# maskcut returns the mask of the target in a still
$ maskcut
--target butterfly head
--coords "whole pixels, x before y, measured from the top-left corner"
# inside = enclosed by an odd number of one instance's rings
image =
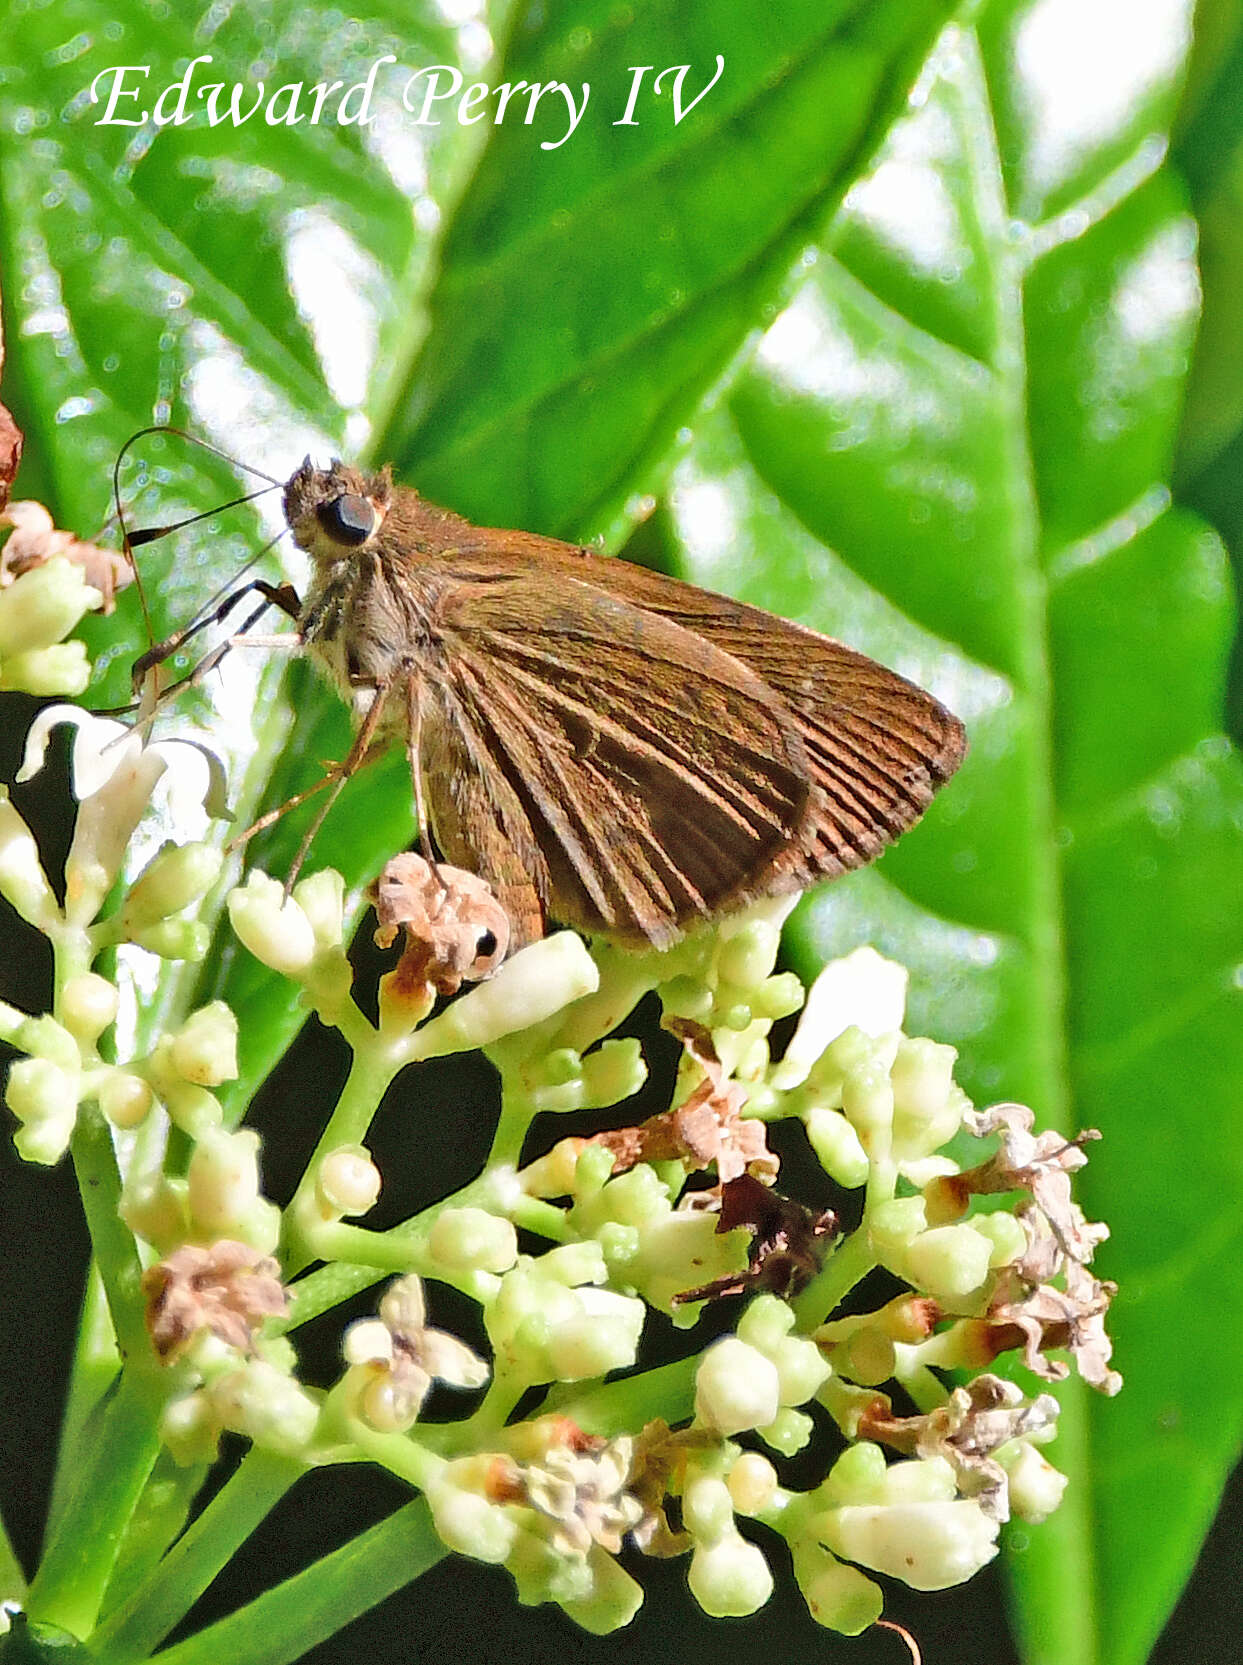
[[[333,563],[370,544],[380,531],[392,501],[393,489],[389,469],[370,476],[335,459],[327,469],[316,469],[308,457],[286,484],[284,494],[284,513],[297,543],[318,561]]]

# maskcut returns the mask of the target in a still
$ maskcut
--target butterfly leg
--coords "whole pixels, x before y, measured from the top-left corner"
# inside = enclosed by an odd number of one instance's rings
[[[272,605],[276,605],[295,621],[301,613],[301,601],[289,584],[273,585],[264,580],[253,580],[232,593],[204,617],[177,631],[135,660],[132,675],[135,689],[148,672],[163,663],[198,633],[212,624],[223,621],[248,594],[257,592],[264,598],[262,605],[253,611],[243,627],[243,633]],[[216,666],[224,656],[232,642],[231,638],[205,658],[188,676],[163,692],[170,693],[185,686],[196,676]]]

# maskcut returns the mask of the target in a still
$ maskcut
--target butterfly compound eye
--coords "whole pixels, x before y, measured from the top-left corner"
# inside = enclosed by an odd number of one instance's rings
[[[348,546],[360,546],[375,532],[378,521],[377,511],[369,500],[358,495],[346,494],[319,505],[316,511],[320,524],[333,540]]]

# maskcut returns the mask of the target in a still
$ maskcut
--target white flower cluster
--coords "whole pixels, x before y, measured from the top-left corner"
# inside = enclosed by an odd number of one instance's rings
[[[94,968],[98,955],[120,943],[191,959],[207,945],[199,906],[221,874],[221,856],[208,843],[166,844],[114,900],[128,845],[171,753],[57,707],[35,724],[26,767],[35,767],[54,722],[79,722],[73,769],[81,803],[60,904],[29,831],[6,798],[0,805],[0,891],[57,948],[56,1016],[0,1012],[0,1032],[25,1052],[6,1089],[23,1156],[55,1162],[87,1119],[127,1150],[116,1202],[142,1276],[104,1272],[115,1312],[139,1300],[151,1349],[129,1366],[160,1382],[162,1440],[184,1462],[211,1460],[226,1429],[302,1464],[376,1460],[426,1493],[438,1533],[449,1548],[510,1569],[521,1601],[554,1601],[587,1629],[607,1631],[632,1617],[643,1591],[616,1558],[625,1539],[654,1554],[689,1553],[689,1589],[710,1615],[753,1613],[774,1586],[765,1541],[784,1538],[809,1611],[823,1624],[853,1635],[880,1617],[883,1596],[870,1571],[934,1590],[968,1577],[991,1559],[1008,1514],[1039,1520],[1058,1504],[1062,1479],[1036,1449],[1054,1434],[1056,1403],[984,1374],[951,1394],[933,1367],[983,1367],[1016,1346],[1037,1376],[1065,1372],[1049,1354],[1068,1349],[1089,1381],[1114,1392],[1102,1319],[1112,1290],[1085,1270],[1104,1231],[1083,1220],[1068,1190],[1083,1144],[1031,1133],[1029,1112],[1007,1105],[978,1116],[953,1078],[954,1049],[902,1033],[906,972],[865,948],[826,968],[810,990],[774,969],[785,902],[755,906],[661,954],[630,955],[560,932],[501,962],[494,901],[476,879],[408,857],[385,877],[386,942],[406,930],[402,961],[381,983],[375,1023],[355,1000],[340,874],[317,872],[291,888],[253,871],[224,901],[236,937],[348,1041],[354,1064],[286,1208],[263,1196],[257,1133],[228,1128],[214,1089],[237,1076],[238,1019],[219,1001],[183,1015],[141,1055],[117,1062],[99,1044],[117,1012],[117,987]],[[362,1225],[382,1187],[366,1136],[388,1086],[412,1062],[482,1046],[502,1076],[503,1108],[487,1169],[459,1194],[384,1232]],[[683,1050],[671,1107],[635,1125],[553,1140],[536,1118],[619,1105],[645,1080],[639,1043],[607,1037],[649,989]],[[343,1331],[341,1376],[327,1391],[305,1386],[287,1330],[379,1279],[397,1273],[370,1317]],[[862,1221],[845,1234],[834,1211],[784,1196],[767,1125],[795,1122],[823,1168],[825,1201],[862,1188]],[[719,1301],[739,1302],[732,1330],[658,1373],[643,1369],[642,1344],[653,1309],[687,1329]],[[454,1287],[479,1304],[481,1330],[473,1346],[428,1322],[425,1280]],[[879,1267],[909,1289],[880,1307],[838,1316],[842,1300]],[[820,1483],[799,1491],[781,1485],[784,1458],[823,1449]],[[424,1419],[435,1382],[475,1396],[459,1421]],[[945,1150],[998,1135],[1000,1148],[967,1167]],[[773,1057],[772,1024],[803,1007],[791,1040]],[[192,749],[197,800],[213,794],[211,773]],[[973,1211],[976,1196],[1018,1196],[1010,1210]],[[896,1411],[887,1383],[922,1409]],[[513,1421],[519,1401],[539,1401],[535,1415]]]

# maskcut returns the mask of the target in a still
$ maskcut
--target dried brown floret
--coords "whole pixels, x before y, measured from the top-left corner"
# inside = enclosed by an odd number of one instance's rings
[[[146,1323],[156,1354],[166,1363],[180,1353],[205,1328],[225,1343],[241,1350],[250,1350],[255,1332],[268,1316],[285,1316],[289,1302],[280,1281],[278,1262],[246,1244],[225,1238],[207,1247],[184,1245],[143,1273],[142,1288],[147,1298]]]
[[[387,999],[415,1004],[430,990],[438,994],[454,993],[464,981],[478,981],[490,975],[505,957],[511,932],[508,917],[486,881],[476,875],[442,863],[431,863],[415,852],[405,852],[387,862],[371,892],[379,921],[374,941],[383,948],[392,945],[399,928],[406,932],[406,945],[399,964],[385,981]]]

